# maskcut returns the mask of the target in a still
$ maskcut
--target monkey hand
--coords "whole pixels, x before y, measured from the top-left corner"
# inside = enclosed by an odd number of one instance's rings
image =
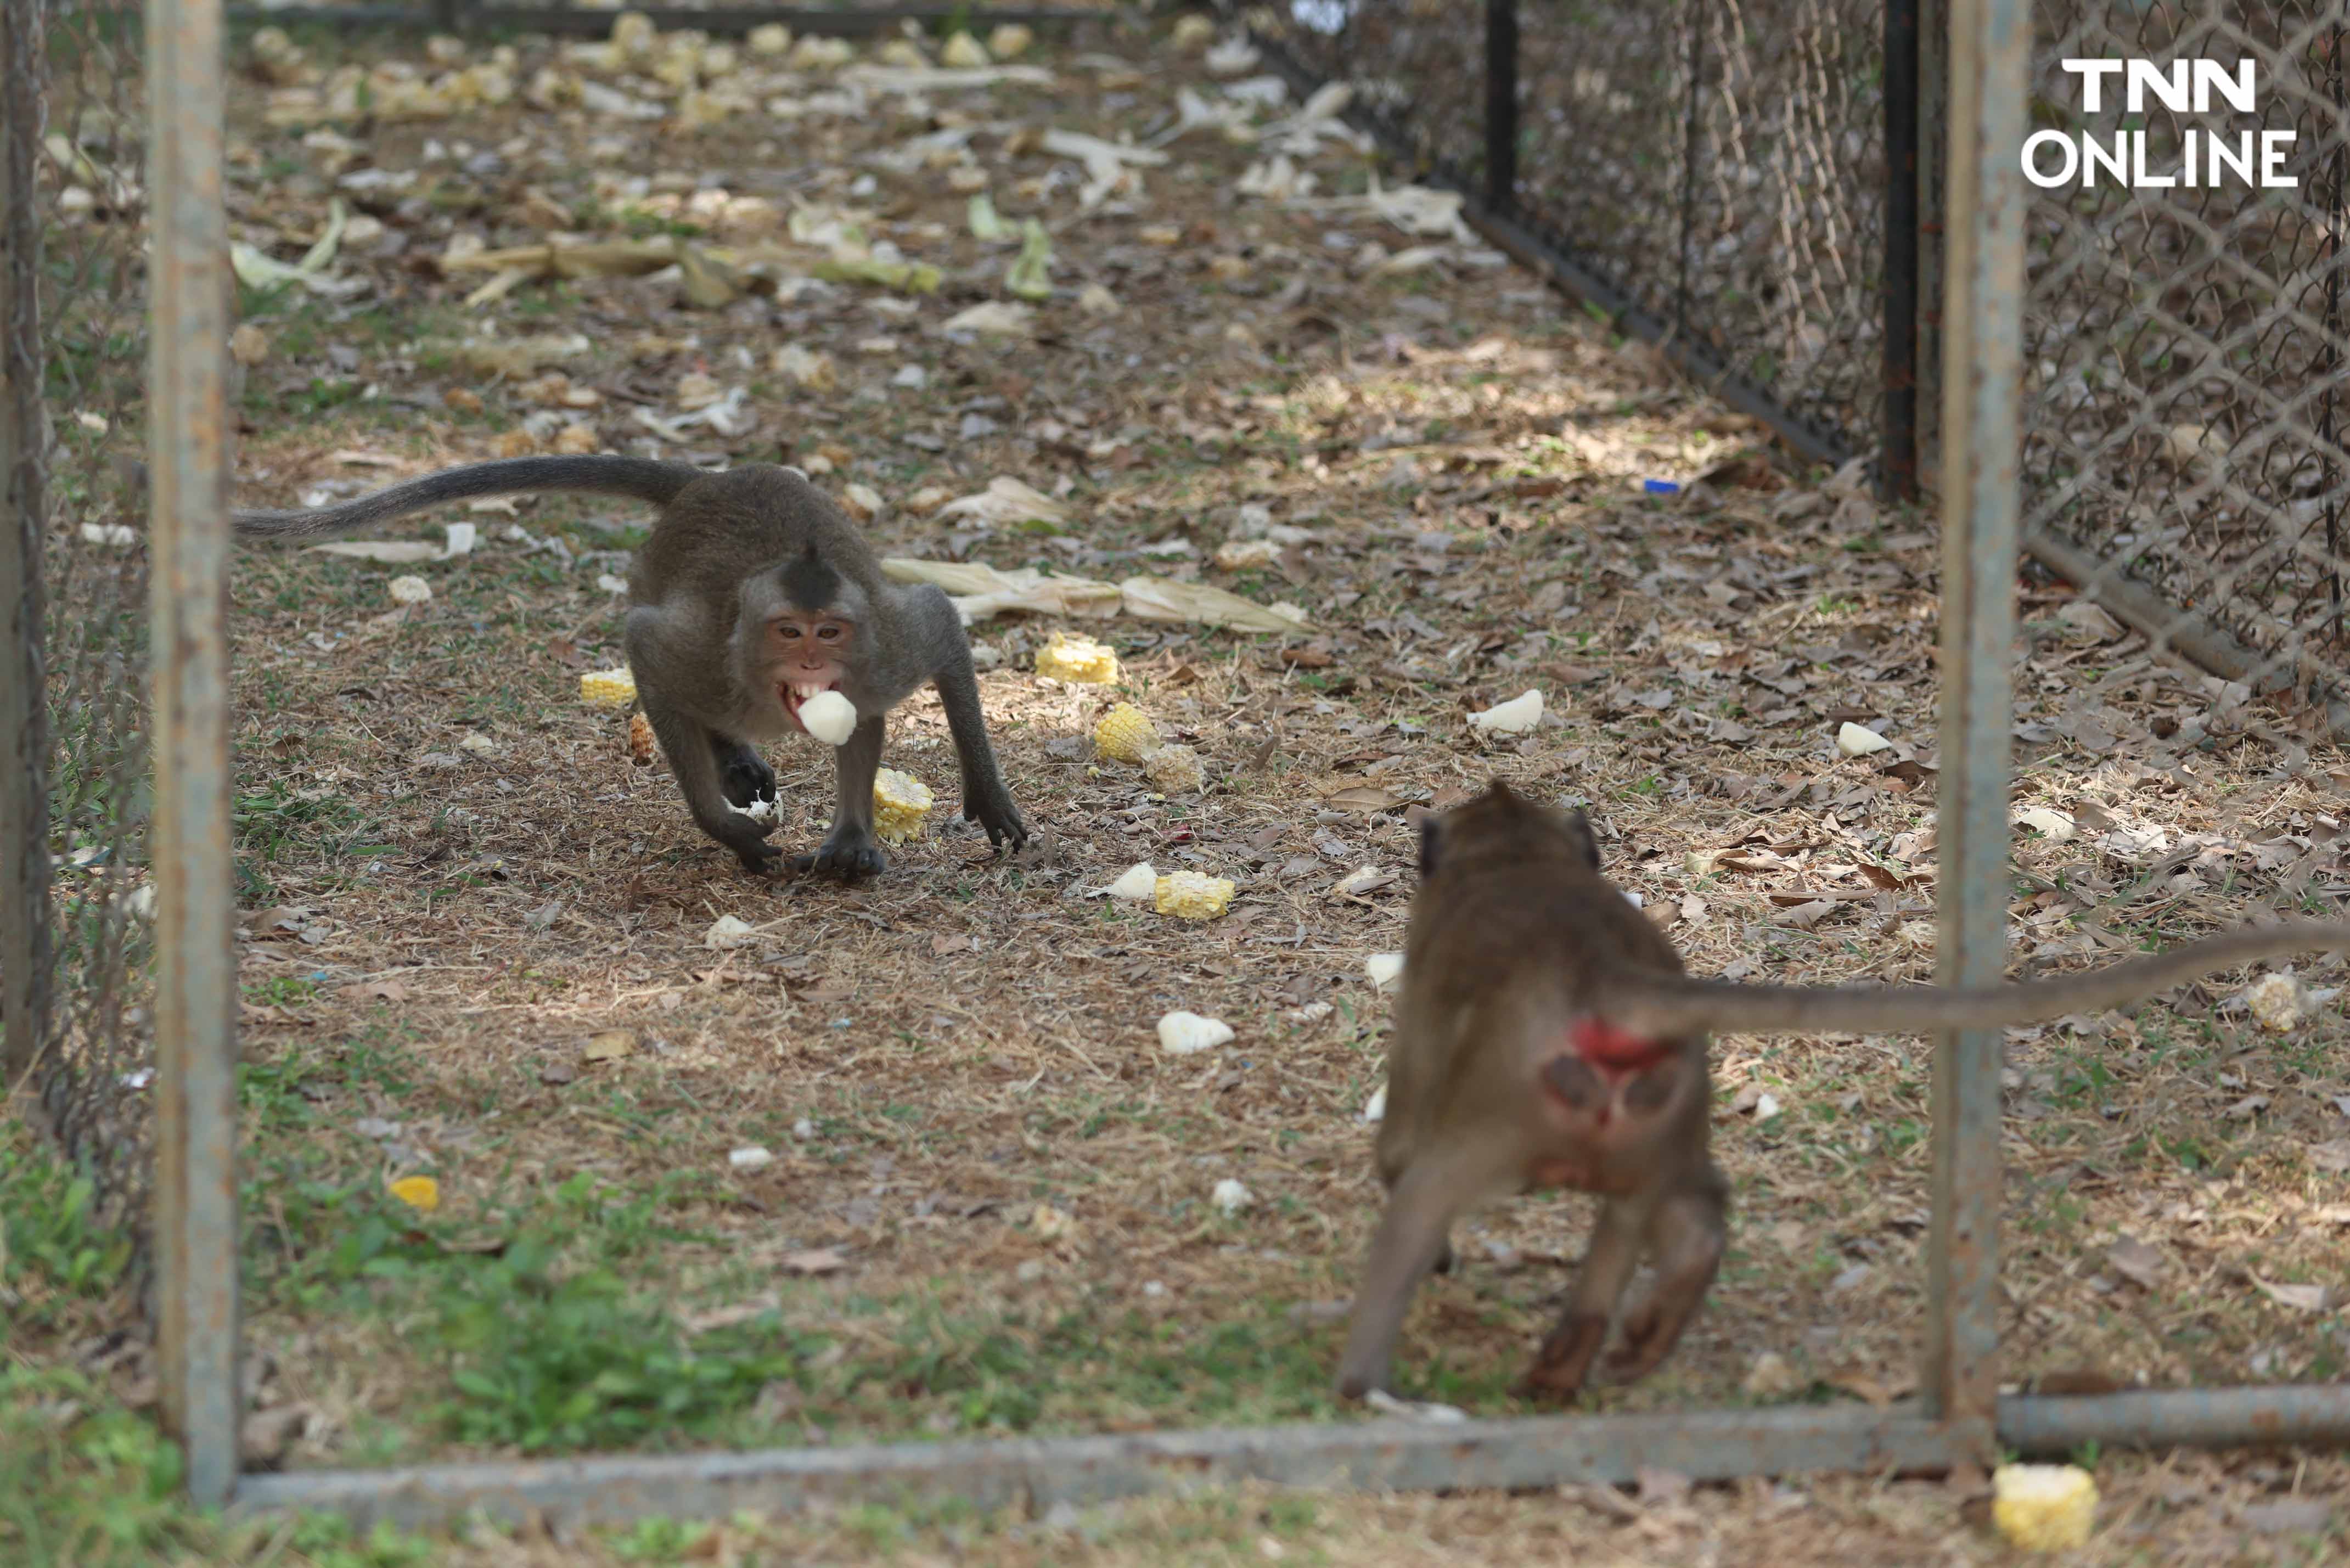
[[[985,831],[992,846],[1001,848],[1008,842],[1014,850],[1024,846],[1030,836],[1007,790],[997,781],[975,790],[966,788],[962,810],[963,819],[979,824]]]
[[[886,867],[887,858],[868,827],[845,823],[834,830],[813,854],[795,857],[793,863],[795,869],[832,875],[849,879],[877,875]]]

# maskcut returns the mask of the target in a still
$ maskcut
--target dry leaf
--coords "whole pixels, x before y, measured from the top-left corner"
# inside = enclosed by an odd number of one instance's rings
[[[800,1276],[818,1276],[838,1272],[846,1267],[846,1259],[837,1250],[829,1247],[793,1251],[785,1255],[780,1262],[785,1273]]]
[[[2125,1233],[2117,1239],[2107,1253],[2107,1263],[2118,1273],[2148,1290],[2154,1290],[2167,1267],[2167,1261],[2158,1248]]]

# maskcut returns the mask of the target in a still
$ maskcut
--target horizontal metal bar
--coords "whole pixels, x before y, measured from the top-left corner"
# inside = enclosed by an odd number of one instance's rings
[[[952,1497],[988,1510],[1088,1504],[1149,1493],[1255,1480],[1315,1490],[1529,1489],[1628,1480],[1648,1466],[1700,1480],[1820,1471],[1942,1470],[1964,1449],[1950,1429],[1901,1405],[1887,1409],[1845,1405],[1652,1415],[1522,1417],[1446,1423],[1412,1419],[1174,1433],[1005,1439],[678,1456],[615,1456],[547,1461],[246,1475],[234,1499],[237,1513],[313,1509],[344,1513],[365,1529],[379,1519],[418,1529],[479,1511],[515,1521],[536,1512],[573,1523],[621,1523],[650,1515],[714,1518],[743,1508],[783,1512],[812,1504]]]
[[[634,7],[660,29],[693,28],[713,36],[738,36],[764,24],[781,23],[799,34],[860,37],[895,29],[901,22],[1048,25],[1110,19],[1113,12],[1064,7],[996,7],[983,4],[961,7],[929,5],[847,10],[743,6],[718,8]],[[228,20],[236,26],[310,25],[391,28],[444,28],[450,22],[430,4],[271,8],[242,5],[229,8]],[[567,36],[600,36],[609,31],[617,11],[566,6],[460,5],[454,21],[460,28]]]
[[[2350,1441],[2350,1384],[2259,1386],[2167,1390],[2133,1390],[2089,1396],[2007,1396],[1998,1400],[1997,1432],[2001,1444],[2030,1455],[2064,1454],[2085,1444],[2148,1449],[2184,1445],[2336,1443]]]

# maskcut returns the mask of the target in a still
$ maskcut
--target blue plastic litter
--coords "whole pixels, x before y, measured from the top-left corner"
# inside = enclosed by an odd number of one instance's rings
[[[1667,495],[1679,493],[1682,488],[1679,482],[1669,480],[1650,478],[1643,481],[1645,493]]]

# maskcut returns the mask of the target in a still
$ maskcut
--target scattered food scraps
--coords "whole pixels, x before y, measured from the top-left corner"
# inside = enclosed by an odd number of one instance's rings
[[[399,1201],[421,1213],[431,1213],[437,1210],[441,1200],[438,1184],[434,1178],[421,1175],[403,1178],[390,1183],[389,1191]]]
[[[1085,639],[1057,635],[1035,655],[1035,672],[1039,676],[1084,684],[1110,684],[1119,680],[1120,669],[1115,650],[1104,644]],[[1127,760],[1139,761],[1139,755]]]
[[[935,799],[930,788],[917,778],[894,769],[879,769],[874,784],[875,832],[885,845],[898,846],[920,834]]]
[[[742,948],[749,945],[756,940],[757,934],[754,927],[733,915],[721,915],[705,934],[704,945],[712,950],[725,950]]]
[[[1092,735],[1097,757],[1131,764],[1143,763],[1162,747],[1161,740],[1150,718],[1129,703],[1118,702],[1097,722]],[[1039,653],[1040,673],[1046,654]],[[1107,679],[1116,679],[1114,665]]]
[[[1845,757],[1856,758],[1890,749],[1892,743],[1883,736],[1846,720],[1841,725],[1835,739],[1837,749]]]
[[[1197,792],[1203,789],[1205,783],[1204,769],[1197,752],[1191,747],[1180,744],[1164,744],[1156,748],[1143,762],[1144,775],[1153,787],[1165,794]]]
[[[1226,912],[1237,889],[1231,880],[1187,871],[1180,871],[1158,877],[1154,887],[1154,907],[1159,913],[1193,920],[1211,920]]]
[[[1999,1467],[1993,1473],[1993,1521],[2009,1543],[2028,1551],[2053,1552],[2075,1549],[2087,1544],[2099,1496],[2092,1476],[2078,1466],[2012,1464]]]
[[[1131,867],[1106,888],[1108,896],[1121,900],[1139,902],[1151,900],[1154,897],[1159,875],[1150,863],[1146,860]]]
[[[1235,1039],[1235,1031],[1225,1022],[1187,1011],[1179,1010],[1166,1014],[1157,1022],[1157,1033],[1163,1049],[1171,1054],[1188,1054],[1214,1048]]]
[[[1539,690],[1530,689],[1519,696],[1488,710],[1470,714],[1471,729],[1483,733],[1515,735],[1531,731],[1540,721],[1544,709],[1544,699]]]
[[[637,701],[637,691],[632,672],[627,666],[583,673],[579,681],[581,701],[589,706],[608,709],[627,708]]]

